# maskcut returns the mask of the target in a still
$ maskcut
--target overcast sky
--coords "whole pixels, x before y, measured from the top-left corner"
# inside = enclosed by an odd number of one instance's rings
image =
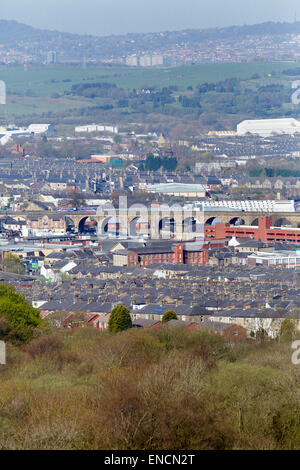
[[[252,24],[267,21],[294,21],[295,13],[300,21],[300,0],[141,0],[0,0],[0,19],[13,19],[39,28],[98,35],[105,35],[134,32],[149,32],[195,28],[201,28],[239,24]]]

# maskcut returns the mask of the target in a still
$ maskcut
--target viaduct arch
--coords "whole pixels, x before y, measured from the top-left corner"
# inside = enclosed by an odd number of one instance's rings
[[[138,208],[125,210],[115,209],[111,207],[100,212],[93,211],[87,212],[65,212],[35,211],[34,213],[14,212],[8,214],[18,220],[30,218],[33,214],[39,217],[56,215],[64,218],[66,233],[69,226],[69,232],[79,233],[86,220],[92,219],[96,228],[96,233],[101,236],[104,232],[105,224],[112,218],[116,219],[120,226],[120,235],[133,235],[134,230],[133,228],[139,219],[144,221],[144,226],[148,227],[152,238],[160,238],[160,226],[163,219],[172,221],[175,233],[192,232],[189,228],[198,223],[198,225],[213,225],[219,222],[233,224],[242,222],[242,224],[250,226],[258,226],[258,217],[263,216],[272,216],[273,220],[273,226],[287,226],[296,228],[300,228],[300,212],[267,213],[257,212],[225,211],[208,211],[202,212],[198,210],[182,211],[175,208],[159,208],[155,210]]]

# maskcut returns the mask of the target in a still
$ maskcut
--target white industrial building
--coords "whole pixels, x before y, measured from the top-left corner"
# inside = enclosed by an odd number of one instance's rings
[[[144,67],[159,66],[163,65],[164,61],[164,59],[163,55],[159,54],[155,54],[151,55],[147,54],[148,55],[143,55],[139,56],[135,55],[128,56],[125,61],[125,62],[127,66],[131,66],[138,67],[136,66]]]
[[[152,59],[150,55],[144,55],[140,57],[139,62],[140,66],[143,67],[147,67],[152,65]]]
[[[11,126],[6,127],[0,126],[0,145],[4,146],[10,142],[14,137],[27,136],[37,135],[45,133],[49,131],[55,130],[51,124],[29,124],[28,128],[24,128]]]
[[[204,210],[210,210],[215,207],[218,210],[227,209],[249,212],[260,212],[264,213],[285,212],[295,212],[295,200],[235,200],[213,201],[204,201]]]
[[[30,124],[27,129],[27,133],[28,132],[31,134],[40,134],[45,133],[51,130],[52,132],[53,130],[53,126],[49,124]]]
[[[169,195],[188,197],[197,197],[204,198],[206,194],[206,188],[201,184],[196,184],[174,183],[163,183],[161,184],[147,185],[144,191],[151,193],[159,193]]]
[[[257,265],[285,267],[288,268],[295,268],[300,265],[300,250],[290,251],[278,251],[280,250],[272,252],[260,252],[251,254],[248,258],[248,260],[255,260],[255,264]]]
[[[274,119],[252,120],[246,120],[242,122],[237,125],[237,135],[255,134],[263,137],[267,137],[278,134],[276,135],[287,134],[292,135],[300,131],[300,121],[293,118],[284,118],[282,119]]]
[[[126,59],[126,65],[129,66],[138,66],[138,56],[134,55],[130,56],[129,55]]]
[[[75,127],[75,132],[78,133],[83,133],[102,132],[108,132],[116,134],[118,133],[118,127],[114,126],[110,126],[97,124],[90,124],[92,125],[87,125]]]

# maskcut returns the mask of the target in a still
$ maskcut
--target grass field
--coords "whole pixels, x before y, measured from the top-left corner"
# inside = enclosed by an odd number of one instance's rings
[[[75,108],[88,106],[89,102],[84,100],[56,99],[51,98],[53,93],[63,94],[66,90],[70,90],[72,85],[84,82],[109,82],[126,89],[138,89],[151,86],[167,87],[176,85],[183,91],[189,86],[194,86],[206,82],[216,82],[233,77],[248,79],[258,73],[260,84],[281,83],[292,78],[281,75],[282,71],[290,68],[294,68],[300,65],[296,63],[275,63],[235,63],[194,65],[172,68],[150,69],[100,66],[83,68],[78,66],[33,66],[26,69],[22,67],[0,67],[0,80],[4,80],[7,86],[8,97],[6,111],[8,117],[32,115],[45,113],[58,110],[58,112]],[[23,96],[29,91],[33,92],[37,96]]]
[[[72,66],[57,66],[53,67],[39,66],[33,66],[26,70],[22,67],[0,67],[0,79],[6,81],[8,93],[23,93],[27,90],[32,90],[40,97],[50,96],[54,92],[60,93],[71,88],[72,85],[83,81],[92,82],[107,81],[120,87],[132,89],[147,86],[164,86],[175,85],[179,87],[195,86],[205,82],[216,82],[230,77],[249,78],[256,73],[262,76],[275,72],[279,73],[286,69],[296,67],[300,65],[296,63],[281,63],[237,63],[193,65],[189,66],[172,68],[150,69],[115,67],[93,67],[83,68]],[[72,80],[67,82],[64,80]]]

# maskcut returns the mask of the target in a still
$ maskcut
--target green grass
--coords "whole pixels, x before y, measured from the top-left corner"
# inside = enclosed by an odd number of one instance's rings
[[[83,81],[92,82],[107,81],[115,84],[120,87],[131,89],[147,86],[165,86],[174,85],[184,88],[207,82],[216,82],[231,77],[248,78],[257,73],[262,76],[275,72],[280,73],[285,69],[297,67],[298,63],[283,63],[236,63],[195,65],[172,68],[150,69],[97,66],[84,69],[76,66],[58,66],[54,67],[38,66],[29,67],[25,72],[24,67],[0,67],[0,79],[6,81],[8,92],[19,92],[23,93],[27,90],[32,90],[39,96],[46,97],[55,92],[60,93],[70,89],[72,85]],[[62,80],[72,80],[66,83]]]
[[[31,98],[27,97],[22,97],[8,96],[6,109],[5,112],[8,117],[12,118],[15,116],[20,116],[36,114],[39,115],[50,112],[59,113],[63,113],[64,111],[86,107],[93,105],[88,100],[80,99],[60,98],[56,99],[49,97],[35,97]],[[4,115],[3,109],[1,114]]]
[[[90,100],[80,99],[51,99],[53,93],[62,94],[66,91],[71,89],[72,85],[81,83],[106,82],[114,83],[119,87],[127,89],[139,89],[145,87],[156,86],[160,87],[175,86],[179,87],[180,91],[184,91],[189,86],[193,87],[205,82],[216,82],[233,77],[249,79],[255,74],[259,74],[260,78],[256,80],[251,80],[244,86],[264,85],[274,83],[284,83],[291,82],[292,78],[281,74],[283,70],[298,67],[297,63],[277,62],[273,63],[237,63],[192,65],[172,68],[150,69],[120,67],[94,66],[84,68],[77,66],[58,65],[54,67],[46,66],[33,66],[26,69],[20,66],[8,67],[0,66],[0,79],[6,81],[8,96],[6,111],[7,117],[37,115],[54,111],[59,113],[69,110],[86,107],[97,103]],[[23,95],[29,90],[33,91],[38,97],[27,97]],[[276,75],[267,76],[272,73]],[[0,113],[3,115],[3,108]]]

